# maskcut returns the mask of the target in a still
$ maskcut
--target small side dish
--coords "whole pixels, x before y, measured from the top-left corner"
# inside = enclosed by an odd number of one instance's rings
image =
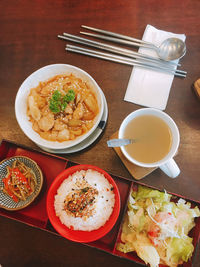
[[[95,118],[99,111],[98,102],[93,91],[86,82],[72,74],[68,75],[57,75],[46,81],[40,82],[38,86],[31,89],[27,99],[27,114],[32,124],[32,128],[43,138],[50,141],[56,141],[61,142],[75,139],[80,136],[86,133],[93,127]]]
[[[180,198],[175,202],[171,200],[172,196],[166,193],[139,185],[137,189],[133,189],[130,195],[128,205],[128,209],[122,228],[121,239],[121,243],[118,242],[117,249],[123,253],[127,253],[135,251],[137,254],[144,262],[152,267],[156,267],[162,264],[172,267],[175,267],[188,261],[191,257],[194,251],[193,240],[188,234],[195,225],[194,218],[200,216],[200,211],[198,207],[191,207],[191,203],[187,202]]]
[[[0,207],[9,210],[18,210],[22,209],[26,207],[33,202],[40,192],[43,184],[43,175],[41,170],[35,161],[27,157],[23,156],[16,156],[3,160],[0,164]]]
[[[5,186],[0,189],[9,196],[16,202],[20,201],[18,200],[22,200],[24,201],[34,192],[37,185],[37,181],[34,173],[31,168],[27,166],[22,162],[18,160],[16,160],[12,162],[12,166],[8,166],[6,167],[7,171],[7,175],[2,180],[4,185]]]

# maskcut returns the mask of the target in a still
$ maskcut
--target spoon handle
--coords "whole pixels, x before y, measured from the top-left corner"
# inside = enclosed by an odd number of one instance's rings
[[[110,139],[112,140],[108,140],[107,143],[108,147],[118,147],[123,146],[136,142],[136,140],[134,139]]]

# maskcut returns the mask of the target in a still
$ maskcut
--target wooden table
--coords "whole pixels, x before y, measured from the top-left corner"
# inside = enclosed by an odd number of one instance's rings
[[[40,149],[23,134],[16,121],[14,107],[16,93],[20,85],[26,77],[39,68],[49,64],[60,63],[72,64],[88,72],[97,82],[104,92],[108,103],[109,115],[106,129],[99,139],[91,146],[83,151],[63,156],[73,161],[92,164],[118,175],[131,178],[131,176],[113,150],[108,148],[106,142],[113,133],[118,130],[120,124],[127,114],[141,107],[123,100],[132,69],[132,67],[71,53],[65,53],[65,42],[58,39],[57,35],[66,32],[74,34],[79,34],[81,24],[92,26],[136,37],[141,38],[147,23],[163,30],[186,34],[187,54],[181,61],[183,69],[187,70],[188,74],[185,79],[175,78],[173,82],[166,111],[176,122],[180,130],[181,142],[176,160],[181,170],[180,176],[173,181],[158,169],[141,181],[145,183],[200,201],[200,103],[191,89],[193,83],[200,75],[200,51],[199,18],[200,2],[196,0],[159,1],[155,0],[126,0],[106,0],[97,1],[87,0],[27,1],[23,0],[17,1],[2,0],[0,12],[0,75],[1,79],[0,88],[1,92],[0,103],[0,139],[7,139],[33,148]],[[65,239],[0,216],[0,263],[3,267],[12,266],[108,266],[140,266],[126,260],[118,258],[103,252],[92,249],[80,244],[73,243]],[[200,258],[197,252],[195,267],[199,266]]]

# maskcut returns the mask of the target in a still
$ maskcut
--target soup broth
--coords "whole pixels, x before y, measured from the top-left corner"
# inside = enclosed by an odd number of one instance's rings
[[[151,115],[143,115],[133,119],[133,120],[129,122],[125,129],[123,138],[138,139],[135,143],[125,146],[125,150],[127,151],[129,155],[137,161],[144,163],[152,163],[157,162],[164,158],[167,155],[171,148],[172,142],[172,136],[171,131],[167,124],[163,120],[158,117]]]

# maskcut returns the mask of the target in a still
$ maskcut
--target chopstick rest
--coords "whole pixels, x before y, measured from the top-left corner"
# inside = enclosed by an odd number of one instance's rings
[[[167,103],[174,76],[173,74],[165,73],[147,69],[143,69],[139,67],[134,67],[131,74],[128,85],[125,95],[124,100],[130,102],[143,106],[155,108],[162,110],[166,108]],[[143,35],[143,40],[154,43],[156,45],[158,45],[164,40],[171,37],[176,37],[181,39],[185,42],[186,36],[183,34],[176,34],[160,30],[148,24]],[[140,47],[139,52],[147,55],[157,57],[156,52]],[[174,61],[174,62],[178,63],[178,60]]]

